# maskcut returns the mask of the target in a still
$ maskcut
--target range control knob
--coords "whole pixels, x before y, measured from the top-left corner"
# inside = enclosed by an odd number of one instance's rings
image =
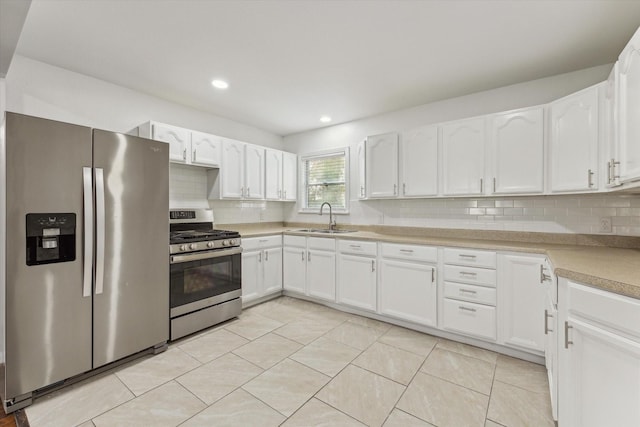
[[[189,247],[191,250],[195,250],[197,248],[197,244],[193,243],[189,245]]]
[[[235,239],[231,239],[229,243],[231,244],[229,245],[236,245],[236,241]]]
[[[223,240],[222,245],[223,246],[229,246],[230,242],[227,240]]]
[[[185,251],[187,250],[187,246],[183,244],[184,245],[180,245],[179,248],[180,251]]]
[[[208,248],[212,248],[216,245],[213,244],[215,243],[211,241],[207,243],[207,246]]]

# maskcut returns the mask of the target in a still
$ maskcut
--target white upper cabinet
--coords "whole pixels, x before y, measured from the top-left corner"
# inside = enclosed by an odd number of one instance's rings
[[[190,162],[194,165],[220,167],[221,160],[222,146],[223,138],[217,136],[199,132],[191,131],[191,157]]]
[[[170,147],[169,161],[179,163],[209,167],[220,167],[221,159],[222,142],[223,138],[213,135],[178,127],[155,122],[148,122],[138,127],[139,136],[169,143]]]
[[[240,198],[244,197],[244,168],[245,164],[244,159],[244,148],[245,144],[241,142],[229,139],[223,140],[222,161],[223,166],[220,171],[220,197],[225,198]]]
[[[526,194],[543,193],[544,189],[544,107],[536,107],[521,110],[497,114],[491,117],[490,124],[490,131],[492,171],[490,192],[494,194]]]
[[[276,150],[266,149],[265,158],[266,156],[265,165],[266,172],[265,181],[265,198],[268,200],[279,200],[282,196],[283,156],[283,152]]]
[[[292,153],[283,152],[283,164],[282,187],[281,199],[285,201],[296,201],[297,197],[297,155]]]
[[[640,29],[638,29],[619,57],[618,66],[618,83],[619,87],[618,98],[618,136],[620,163],[620,182],[628,182],[640,179],[640,49]]]
[[[443,195],[477,195],[484,194],[485,156],[486,135],[484,118],[474,118],[441,125],[442,145],[442,163]]]
[[[620,185],[619,175],[620,169],[620,165],[618,149],[618,104],[618,73],[619,63],[616,62],[607,80],[604,90],[601,115],[604,128],[603,137],[601,141],[601,182],[604,188],[610,188]]]
[[[428,126],[406,131],[401,134],[400,145],[400,189],[399,194],[403,197],[413,197],[434,196],[438,194],[438,130],[437,126]]]
[[[244,197],[250,199],[265,199],[265,147],[249,144],[245,144],[245,176],[244,182],[245,188],[244,193]]]
[[[357,164],[358,168],[357,173],[357,199],[365,199],[367,195],[366,190],[366,141],[361,141],[357,146]]]
[[[551,103],[549,108],[550,122],[550,192],[562,192],[593,191],[598,189],[598,143],[599,129],[598,125],[599,95],[599,86],[595,85]]]
[[[366,170],[367,196],[371,198],[381,198],[396,197],[398,194],[398,134],[394,133],[385,134],[367,137],[365,154]]]

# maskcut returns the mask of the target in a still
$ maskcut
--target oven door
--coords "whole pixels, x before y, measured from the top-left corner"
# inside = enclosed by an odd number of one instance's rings
[[[241,296],[241,257],[242,247],[199,252],[188,254],[171,256],[170,273],[170,286],[171,290],[170,297],[171,317],[175,317],[189,312],[237,298]]]

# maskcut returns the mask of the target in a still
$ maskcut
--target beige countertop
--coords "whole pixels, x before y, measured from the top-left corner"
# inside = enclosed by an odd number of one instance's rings
[[[487,239],[487,232],[483,233],[483,239],[470,238],[474,233],[470,231],[441,233],[453,236],[457,234],[466,237],[448,237],[424,235],[420,229],[406,229],[409,234],[386,233],[384,227],[377,227],[376,231],[363,230],[349,233],[329,234],[302,232],[297,231],[302,228],[323,227],[316,225],[298,225],[284,226],[278,222],[264,224],[234,224],[226,226],[239,231],[243,238],[263,236],[284,233],[291,235],[327,237],[339,239],[347,239],[443,246],[541,254],[547,255],[553,266],[556,275],[604,290],[640,299],[640,249],[631,249],[611,247],[570,244],[565,236],[545,235],[538,233],[513,233],[518,241]],[[389,231],[399,231],[397,227],[389,227]],[[505,233],[495,232],[497,236],[504,237]],[[527,241],[527,235],[531,235],[531,241]]]

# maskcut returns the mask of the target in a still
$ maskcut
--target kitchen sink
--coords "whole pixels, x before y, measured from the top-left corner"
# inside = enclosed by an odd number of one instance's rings
[[[358,230],[348,230],[340,229],[336,230],[326,229],[298,229],[297,232],[321,233],[328,234],[338,234],[355,232]]]

